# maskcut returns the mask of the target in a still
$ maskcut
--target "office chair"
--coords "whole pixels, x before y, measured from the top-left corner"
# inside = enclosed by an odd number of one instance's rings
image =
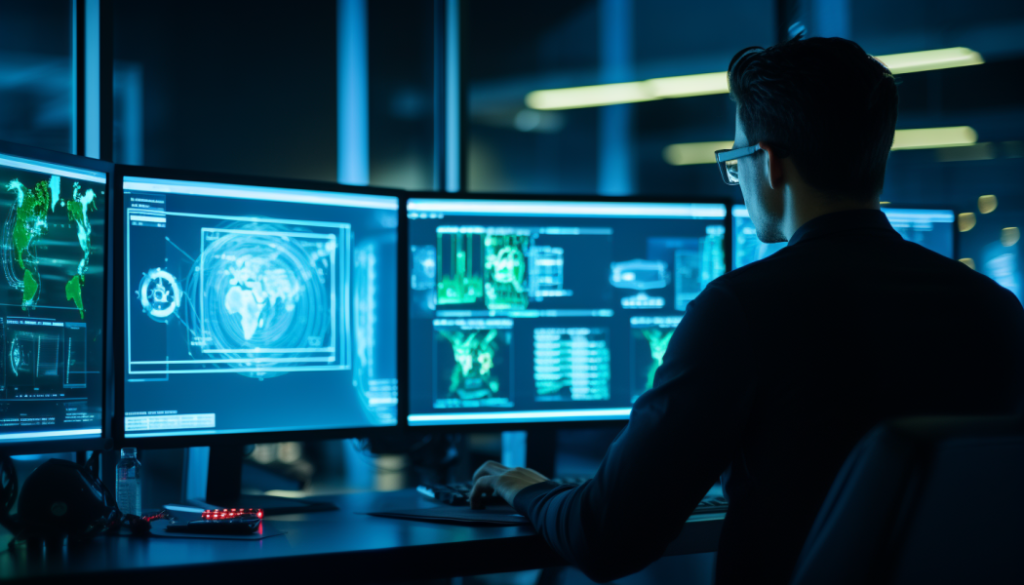
[[[1024,424],[1020,417],[922,417],[903,419],[879,425],[860,441],[841,469],[805,543],[791,585],[886,583],[1024,583]]]

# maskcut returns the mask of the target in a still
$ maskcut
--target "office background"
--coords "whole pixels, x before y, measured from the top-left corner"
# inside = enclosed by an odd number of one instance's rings
[[[118,0],[109,8],[113,30],[113,150],[114,162],[421,190],[438,189],[498,193],[727,196],[739,203],[739,191],[723,185],[711,161],[687,156],[687,144],[731,141],[735,109],[725,93],[593,107],[548,108],[531,92],[724,71],[733,53],[746,46],[772,44],[796,32],[853,39],[876,56],[965,46],[981,56],[982,64],[900,75],[900,129],[968,127],[951,146],[893,151],[882,198],[891,205],[953,208],[959,215],[958,256],[1022,295],[1019,232],[1024,216],[1024,3],[995,0],[966,2],[911,0],[723,0],[712,2],[669,0],[518,0],[514,2],[430,0],[309,0],[296,5],[250,0],[147,2]],[[72,0],[0,0],[0,139],[72,153],[76,143]],[[339,441],[258,445],[250,452],[246,488],[305,494],[413,486],[426,469],[448,469],[457,477],[501,450],[498,434],[483,434],[425,437],[414,445]],[[144,452],[146,505],[173,500],[181,482],[182,450]],[[561,472],[586,471],[600,456],[610,430],[562,432],[559,441]]]

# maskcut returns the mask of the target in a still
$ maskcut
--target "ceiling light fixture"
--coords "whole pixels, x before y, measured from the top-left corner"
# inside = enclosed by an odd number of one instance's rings
[[[656,78],[639,81],[531,91],[526,97],[525,102],[528,107],[539,110],[562,110],[644,102],[662,99],[680,98],[729,93],[727,72],[708,73]],[[982,64],[984,61],[980,53],[964,47],[885,55],[876,57],[895,74],[910,73]]]
[[[896,130],[892,150],[934,149],[966,146],[977,143],[977,132],[969,126],[949,127]],[[669,165],[680,166],[715,163],[714,151],[732,148],[733,141],[710,141],[708,142],[680,143],[669,145],[663,149],[663,158]]]

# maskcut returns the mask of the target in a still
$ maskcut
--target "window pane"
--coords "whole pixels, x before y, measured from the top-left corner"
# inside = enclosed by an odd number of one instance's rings
[[[642,0],[636,3],[636,55],[638,67],[644,67],[637,79],[661,78],[726,71],[733,56],[741,49],[752,46],[770,46],[776,43],[775,2],[738,0],[710,3],[680,3],[669,0]],[[710,95],[658,100],[636,105],[635,140],[636,192],[673,195],[720,195],[740,197],[738,189],[724,184],[713,158],[713,150],[730,148],[734,133],[735,107],[726,92]],[[676,144],[697,145],[692,155],[675,159],[665,150]]]
[[[354,164],[364,167],[360,175],[374,185],[426,189],[432,184],[432,2],[389,0],[387,4],[365,0],[317,0],[286,8],[278,2],[230,0],[214,3],[194,0],[160,3],[119,0],[115,1],[115,160],[122,162],[188,169],[333,181],[339,177],[338,69],[354,62],[339,59],[339,29],[344,18],[357,19],[347,33],[365,37],[340,49],[355,60],[355,88],[364,95],[353,120],[368,122],[368,130],[345,126],[344,132],[360,132],[362,149]]]
[[[30,145],[68,152],[72,150],[73,93],[72,45],[72,17],[70,0],[55,0],[44,2],[27,2],[23,0],[0,0],[0,139]]]
[[[121,0],[114,3],[116,121],[115,159],[119,162],[133,162],[156,166],[333,181],[337,178],[335,42],[335,2],[304,2],[301,9],[283,9],[279,3],[232,0],[214,3],[192,0],[162,3]]]
[[[955,147],[895,150],[890,154],[883,197],[891,206],[908,205],[944,207],[974,215],[961,224],[970,230],[960,233],[959,257],[970,258],[976,268],[1022,296],[1024,288],[1018,231],[1024,226],[1024,185],[1020,180],[1024,166],[1024,42],[1024,3],[995,0],[978,0],[967,4],[916,0],[868,0],[848,3],[849,14],[833,14],[830,21],[848,27],[845,35],[861,44],[870,54],[879,55],[961,47],[978,52],[984,64],[898,75],[900,106],[897,129],[938,128],[968,125],[978,136],[974,143]]]
[[[673,165],[666,161],[665,150],[670,144],[732,140],[734,107],[724,94],[597,107],[548,108],[538,103],[525,103],[531,91],[627,82],[724,71],[734,53],[745,46],[773,44],[775,33],[775,3],[767,0],[695,3],[666,0],[580,0],[555,4],[533,0],[514,4],[474,3],[467,5],[464,46],[465,71],[469,95],[469,189],[479,191],[630,194],[653,193],[701,195],[734,194],[721,181],[713,164]],[[598,88],[596,99],[604,99],[610,88]],[[648,90],[635,84],[620,89],[643,92]]]
[[[433,3],[421,0],[389,0],[385,2],[366,0],[368,9],[370,106],[370,177],[372,185],[417,190],[430,190],[433,184],[433,42]]]
[[[476,191],[575,193],[595,192],[597,153],[595,146],[598,111],[594,108],[548,112],[525,107],[524,98],[532,90],[594,83],[598,67],[598,6],[595,0],[577,0],[553,3],[540,0],[526,0],[514,3],[470,2],[465,6],[463,47],[464,79],[467,85],[469,118],[467,163],[468,189]]]

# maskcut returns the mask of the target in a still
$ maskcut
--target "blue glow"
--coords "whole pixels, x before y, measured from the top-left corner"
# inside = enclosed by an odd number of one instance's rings
[[[80,429],[57,431],[49,431],[16,433],[0,434],[0,441],[17,441],[47,439],[70,438],[80,438],[97,437],[101,436],[102,432],[101,428],[90,428],[88,429]]]
[[[632,194],[634,190],[633,129],[633,108],[629,103],[601,108],[598,113],[598,192],[603,195],[624,196]],[[633,0],[602,0],[599,4],[599,45],[600,75],[602,83],[614,83],[634,81]]]
[[[347,193],[225,184],[136,177],[125,176],[123,187],[126,192],[137,191],[156,193],[205,196],[288,203],[298,203],[387,210],[398,210],[398,197],[354,194]]]
[[[84,126],[85,142],[85,152],[78,154],[97,159],[101,158],[101,141],[100,137],[101,119],[101,98],[100,59],[101,31],[100,0],[79,0],[85,3],[85,20],[84,59],[85,65],[84,86],[84,102],[85,122]]]
[[[367,43],[366,0],[338,0],[337,7],[338,23],[337,28],[338,98],[338,181],[343,184],[354,185],[369,185],[369,97]]]
[[[725,219],[726,207],[722,204],[677,203],[595,202],[549,201],[475,200],[409,199],[407,206],[411,218],[413,213],[441,213],[447,215],[501,216],[596,217],[614,217],[704,219]]]
[[[134,432],[129,434],[130,438],[191,436],[224,435],[247,433],[281,433],[330,430],[346,427],[336,424],[329,425],[303,425],[281,426],[251,427],[243,427],[227,429],[203,430],[191,430],[187,432],[177,431],[155,432]],[[371,423],[363,426],[394,426],[394,423],[377,422],[379,423]]]
[[[460,148],[461,144],[461,108],[460,104],[461,96],[460,43],[459,0],[446,0],[446,25],[445,74],[445,125],[446,145],[445,161],[446,191],[455,193],[461,190]]]
[[[1018,260],[1018,244],[1007,247],[997,241],[986,245],[983,250],[980,271],[1000,285],[1011,291],[1019,299],[1024,298],[1022,286],[1024,279],[1021,275]]]
[[[0,166],[43,174],[50,174],[71,179],[102,184],[106,183],[106,173],[85,169],[26,159],[0,154]]]
[[[607,409],[569,410],[498,412],[458,414],[409,414],[408,419],[410,426],[436,425],[443,424],[488,423],[496,424],[500,423],[533,422],[549,420],[617,420],[628,418],[632,408],[609,408]]]
[[[955,213],[951,210],[906,209],[896,208],[882,208],[883,212],[891,223],[904,222],[939,223],[947,223],[952,224],[955,220]]]

